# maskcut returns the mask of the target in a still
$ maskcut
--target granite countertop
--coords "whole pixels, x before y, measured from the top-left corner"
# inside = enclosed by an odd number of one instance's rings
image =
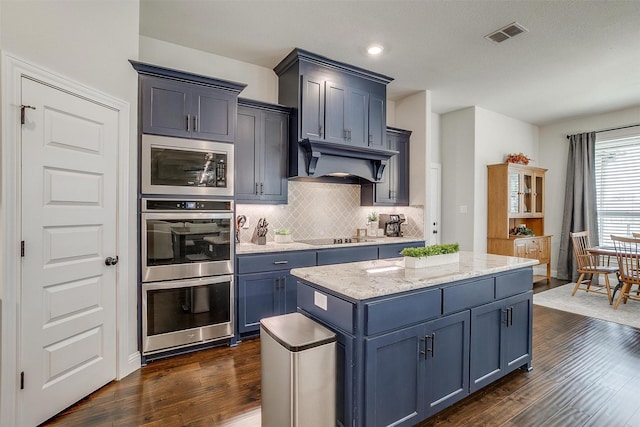
[[[264,253],[290,251],[303,250],[312,250],[327,249],[343,247],[353,247],[374,245],[415,242],[424,240],[423,238],[411,237],[381,237],[379,238],[368,238],[369,241],[354,243],[349,243],[325,245],[315,245],[304,243],[294,241],[290,243],[282,243],[268,242],[264,245],[259,245],[251,243],[244,243],[236,244],[236,255],[259,253]]]
[[[404,259],[400,258],[385,259],[369,261],[292,269],[291,274],[299,278],[351,299],[359,301],[461,280],[535,265],[539,264],[538,260],[472,252],[460,252],[460,262],[417,269],[404,268]]]

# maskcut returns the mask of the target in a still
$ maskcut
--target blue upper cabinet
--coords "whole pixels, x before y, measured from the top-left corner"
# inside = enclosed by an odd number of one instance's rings
[[[394,155],[386,151],[384,134],[386,126],[386,86],[392,78],[333,60],[299,49],[295,49],[273,69],[279,77],[279,103],[293,109],[292,118],[290,152],[290,176],[314,176],[308,171],[304,172],[305,164],[304,149],[297,143],[305,139],[329,143],[351,150],[357,148]]]
[[[236,167],[235,184],[236,201],[251,203],[287,204],[287,157],[289,118],[289,108],[248,100],[239,100],[236,144],[235,151],[235,163]]]
[[[246,85],[137,62],[129,61],[140,75],[142,133],[197,139],[230,142],[235,142],[237,96]]]
[[[387,139],[386,148],[399,152],[398,154],[390,158],[382,176],[382,181],[375,183],[362,183],[361,188],[361,205],[366,206],[376,205],[403,206],[409,206],[409,150],[411,131],[388,127],[386,131],[386,137]]]

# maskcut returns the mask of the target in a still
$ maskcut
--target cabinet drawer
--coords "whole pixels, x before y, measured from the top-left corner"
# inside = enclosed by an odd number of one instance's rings
[[[323,250],[317,252],[317,265],[324,265],[373,260],[378,259],[378,246],[366,246],[360,247],[339,248]]]
[[[297,304],[300,309],[304,310],[314,316],[351,334],[354,334],[354,305],[351,303],[329,294],[315,289],[302,282],[298,281],[298,302]]]
[[[442,315],[441,304],[441,289],[434,289],[374,302],[370,303],[365,306],[365,323],[367,327],[366,335],[374,335],[382,332],[399,328],[436,317]]]
[[[500,299],[528,291],[532,290],[533,286],[533,273],[532,268],[526,268],[528,269],[519,270],[496,276],[495,291],[495,298]]]
[[[237,257],[237,273],[240,274],[271,271],[282,270],[288,270],[294,268],[316,266],[316,251],[301,251],[299,252],[284,252],[259,255],[241,255]]]
[[[494,300],[494,278],[487,278],[465,283],[460,285],[448,287],[443,289],[443,314],[453,313],[461,310],[474,307],[488,303]]]
[[[418,242],[412,242],[393,244],[384,244],[379,246],[379,253],[378,258],[381,259],[390,258],[401,257],[400,252],[403,249],[409,247],[423,247],[424,245],[423,240]]]

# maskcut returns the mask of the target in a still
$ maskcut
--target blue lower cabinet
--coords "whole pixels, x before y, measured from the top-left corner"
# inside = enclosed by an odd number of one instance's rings
[[[471,309],[471,320],[473,327],[471,334],[470,392],[474,392],[512,371],[520,367],[530,368],[532,355],[532,291],[531,291]]]
[[[470,312],[466,311],[374,338],[365,340],[365,402],[366,411],[364,426],[410,426],[452,404],[468,395]]]
[[[262,318],[294,312],[296,308],[296,278],[290,275],[287,271],[238,275],[238,313],[239,325],[238,329],[239,333],[255,332],[259,331],[259,325]]]

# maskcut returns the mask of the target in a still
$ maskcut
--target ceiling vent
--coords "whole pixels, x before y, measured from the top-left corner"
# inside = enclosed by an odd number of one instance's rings
[[[485,36],[485,38],[496,43],[500,43],[513,37],[524,32],[528,32],[528,30],[518,23],[514,22],[496,31]]]

